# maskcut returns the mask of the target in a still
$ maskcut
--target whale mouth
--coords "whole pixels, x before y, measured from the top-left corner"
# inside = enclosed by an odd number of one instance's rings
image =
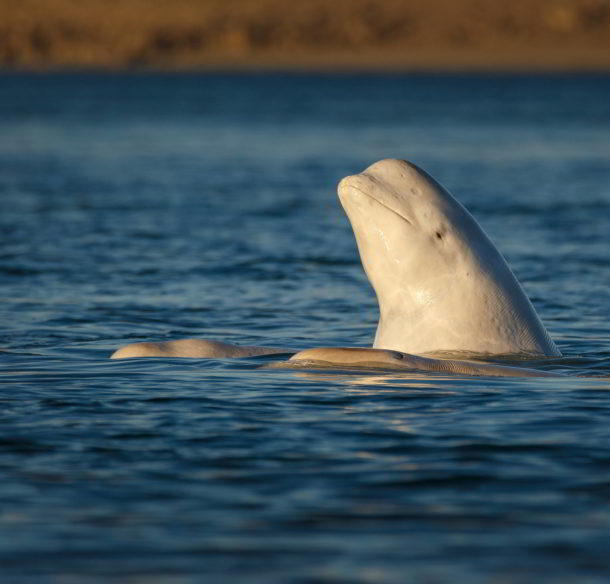
[[[339,185],[339,194],[346,193],[347,189],[352,189],[374,201],[389,211],[397,216],[408,224],[413,226],[413,221],[400,212],[358,186],[353,184],[348,184],[347,182],[351,177],[347,177],[341,181]]]

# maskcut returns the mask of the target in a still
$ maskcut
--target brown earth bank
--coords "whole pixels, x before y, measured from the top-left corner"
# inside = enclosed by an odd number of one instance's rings
[[[610,70],[610,0],[380,0],[81,0],[0,0],[0,67],[7,69],[332,69],[419,69]]]

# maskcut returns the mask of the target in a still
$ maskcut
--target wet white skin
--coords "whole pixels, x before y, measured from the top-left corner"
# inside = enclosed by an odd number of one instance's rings
[[[374,347],[418,354],[467,352],[477,354],[560,355],[514,275],[497,249],[468,211],[443,187],[429,175],[414,165],[401,160],[383,160],[372,165],[362,173],[343,179],[339,186],[339,197],[352,225],[363,266],[378,298],[380,315]]]
[[[559,352],[502,256],[468,211],[443,187],[424,171],[405,161],[390,159],[375,163],[359,174],[343,178],[338,189],[341,203],[352,225],[363,266],[378,298],[380,317],[373,349],[333,348],[310,349],[296,354],[284,365],[311,363],[320,364],[375,365],[392,369],[412,369],[474,375],[509,375],[548,376],[545,372],[446,358],[450,355],[487,355],[560,356]],[[253,346],[237,346],[208,340],[185,339],[156,343],[138,343],[121,347],[111,358],[150,357],[230,358],[254,356],[295,351]],[[415,355],[431,355],[441,353],[445,358],[427,358]]]

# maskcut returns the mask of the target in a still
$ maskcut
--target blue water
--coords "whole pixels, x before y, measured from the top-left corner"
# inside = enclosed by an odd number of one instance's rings
[[[528,582],[606,582],[610,568],[610,297],[610,76],[140,75],[56,75],[1,74],[0,83],[0,581],[8,583],[137,583],[360,584]],[[375,299],[362,271],[352,233],[334,194],[337,180],[387,156],[411,159],[437,177],[470,209],[508,259],[565,357],[531,366],[569,374],[563,379],[492,379],[381,372],[300,372],[259,368],[277,357],[236,360],[146,359],[114,362],[107,355],[126,342],[194,337],[291,347],[371,345],[377,316]]]

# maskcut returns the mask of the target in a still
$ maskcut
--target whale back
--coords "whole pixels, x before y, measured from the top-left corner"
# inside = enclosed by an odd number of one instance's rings
[[[549,336],[533,307],[505,260],[475,219],[446,189],[423,170],[408,162],[390,159],[375,163],[359,174],[344,178],[338,186],[339,198],[352,226],[364,269],[375,291],[379,303],[380,317],[373,347],[418,354],[459,353],[482,354],[559,355],[559,351]]]

